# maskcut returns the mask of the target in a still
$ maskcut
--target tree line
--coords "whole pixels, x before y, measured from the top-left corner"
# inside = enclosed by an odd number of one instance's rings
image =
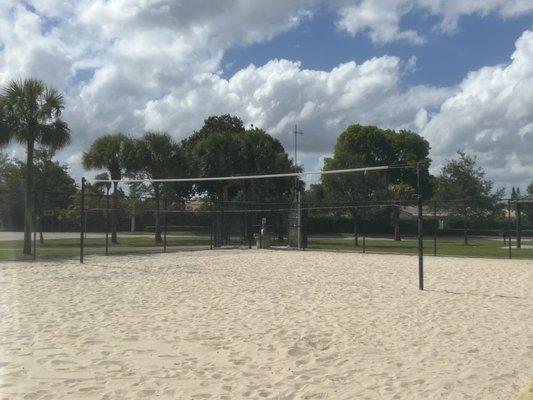
[[[246,128],[239,117],[228,115],[208,117],[201,128],[182,141],[176,141],[166,132],[146,131],[136,138],[120,132],[107,133],[96,139],[83,154],[82,162],[85,169],[98,172],[96,178],[118,180],[125,178],[148,179],[146,183],[130,185],[128,197],[115,181],[112,185],[92,184],[87,187],[88,193],[101,197],[108,193],[112,194],[111,215],[112,242],[117,242],[117,211],[126,198],[149,195],[155,209],[155,242],[161,242],[161,201],[169,199],[178,206],[194,196],[222,201],[283,202],[294,201],[296,191],[305,191],[304,199],[309,202],[352,202],[390,200],[398,207],[392,207],[390,219],[395,239],[399,240],[400,205],[413,199],[420,181],[420,193],[425,200],[436,200],[451,213],[496,219],[501,213],[501,201],[505,191],[494,187],[474,157],[459,151],[456,159],[448,160],[436,177],[428,173],[431,164],[429,143],[417,133],[405,130],[395,131],[372,126],[350,125],[338,138],[332,156],[325,159],[324,170],[387,165],[420,165],[419,176],[415,168],[397,168],[369,174],[324,175],[322,181],[305,189],[303,182],[291,179],[274,179],[185,183],[149,183],[152,179],[286,173],[301,171],[278,140],[259,128]],[[11,81],[0,93],[0,148],[15,142],[25,147],[27,160],[13,160],[4,155],[0,156],[0,190],[4,200],[0,208],[0,221],[10,221],[13,228],[22,225],[24,232],[24,254],[31,254],[32,214],[39,216],[42,241],[42,217],[46,209],[61,210],[65,218],[75,219],[79,212],[79,188],[69,174],[68,166],[53,160],[55,152],[69,144],[71,135],[68,125],[62,118],[65,103],[62,94],[37,79]],[[363,210],[353,208],[350,212],[355,232]],[[32,194],[48,192],[63,193],[56,196],[36,196]],[[533,196],[533,183],[526,189],[529,196]],[[514,190],[514,197],[521,196]]]

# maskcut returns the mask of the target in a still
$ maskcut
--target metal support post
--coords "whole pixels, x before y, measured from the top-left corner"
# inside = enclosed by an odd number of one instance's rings
[[[33,216],[32,220],[33,226],[33,260],[35,261],[37,257],[37,244],[36,237],[37,215],[36,211],[37,201],[37,192],[34,192],[33,209]]]
[[[297,208],[298,206],[297,223],[298,224],[297,237],[298,249],[300,250],[302,249],[301,242],[301,195],[300,191],[298,191],[298,201]]]
[[[417,163],[417,192],[418,214],[418,240],[419,278],[419,290],[424,290],[424,269],[423,246],[423,209],[420,179],[420,163]]]
[[[106,257],[109,253],[109,209],[110,205],[109,198],[110,185],[107,185],[106,190],[106,221],[105,225],[106,229],[105,236],[105,251]]]
[[[437,216],[437,206],[435,201],[434,203],[434,223],[435,223],[433,243],[433,250],[434,256],[437,256],[437,234],[439,226],[438,227],[439,222]]]
[[[511,238],[512,234],[511,227],[511,200],[508,200],[508,216],[507,220],[508,240],[508,253],[509,259],[512,259],[512,242]]]
[[[84,234],[85,228],[84,224],[85,218],[85,183],[86,181],[84,177],[82,177],[81,182],[81,188],[80,211],[80,263],[84,263]]]
[[[521,204],[518,202],[516,202],[516,245],[517,249],[521,249],[522,235],[521,236],[522,227],[521,208]]]
[[[168,211],[167,208],[168,204],[167,203],[167,198],[165,195],[164,204],[164,228],[163,247],[163,252],[166,253],[167,251],[167,227],[168,229],[167,220]]]

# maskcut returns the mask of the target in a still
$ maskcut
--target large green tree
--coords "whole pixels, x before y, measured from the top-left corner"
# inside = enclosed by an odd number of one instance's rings
[[[414,193],[417,183],[417,171],[412,166],[420,162],[420,190],[422,195],[428,196],[431,192],[431,187],[428,170],[430,162],[429,155],[430,146],[426,140],[414,132],[386,130],[373,126],[351,125],[340,135],[335,146],[333,156],[325,159],[324,164],[324,170],[330,170],[389,165],[402,165],[409,164],[410,168],[396,168],[384,171],[373,171],[366,173],[340,174],[324,175],[322,179],[326,200],[353,203],[388,200],[397,203],[406,200],[409,193]],[[357,225],[363,213],[370,213],[366,208],[351,208],[350,212],[353,220],[355,240],[357,245]],[[391,215],[391,223],[397,228],[399,215],[394,209]],[[395,233],[395,238],[399,239],[399,231]],[[396,204],[395,209],[400,206]]]
[[[54,151],[45,148],[35,150],[35,164],[34,168],[35,174],[35,181],[36,203],[35,207],[38,218],[39,236],[41,244],[45,242],[43,232],[45,220],[45,210],[55,211],[56,210],[66,209],[72,202],[72,198],[77,192],[77,188],[74,179],[69,175],[68,166],[57,161],[53,160]]]
[[[21,171],[20,164],[15,160],[11,159],[5,155],[0,153],[0,230],[16,231],[23,229],[24,221],[24,189],[25,185],[23,175],[23,171]]]
[[[123,175],[127,172],[130,160],[134,147],[130,138],[121,133],[112,133],[97,138],[91,145],[88,151],[83,154],[83,166],[87,169],[106,170],[113,181],[113,201],[111,213],[111,233],[112,243],[118,243],[117,234],[117,219],[118,199],[119,193],[117,180],[122,179]]]
[[[241,142],[240,134],[232,132],[214,132],[199,141],[194,147],[192,152],[195,175],[201,177],[211,177],[235,175],[241,175],[243,172],[243,159],[240,152]],[[212,198],[219,200],[228,201],[232,199],[239,190],[241,182],[235,181],[208,181],[204,182],[199,182],[195,185],[198,193],[206,193]]]
[[[263,130],[257,128],[246,130],[245,134],[240,136],[240,153],[242,160],[242,168],[241,173],[245,175],[255,175],[284,173],[296,171],[302,171],[300,167],[296,168],[292,160],[285,150],[280,141],[270,135]],[[264,202],[285,201],[291,199],[294,193],[295,187],[295,178],[274,178],[272,179],[250,180],[241,181],[241,196],[250,201]],[[298,180],[298,189],[303,188],[303,183]]]
[[[461,216],[463,220],[464,242],[468,245],[467,224],[467,219],[482,219],[495,218],[501,211],[500,203],[504,195],[504,188],[494,190],[494,183],[487,178],[485,170],[479,165],[475,156],[471,156],[462,151],[458,151],[456,159],[449,160],[445,163],[435,181],[434,199],[437,203],[439,208],[447,211],[453,215]]]
[[[130,163],[130,168],[137,176],[150,179],[178,178],[187,176],[187,166],[184,154],[179,144],[174,141],[168,133],[160,132],[146,132],[141,138],[134,140],[134,147],[133,158]],[[185,194],[186,190],[185,186],[191,186],[182,184],[177,185],[166,183],[152,182],[149,186],[155,202],[155,243],[162,243],[160,216],[161,196],[164,195],[168,196],[172,189],[176,190],[178,186],[181,188],[180,193]]]
[[[41,242],[44,241],[43,232],[44,224],[46,219],[45,210],[53,211],[54,215],[59,214],[70,206],[78,189],[69,173],[66,165],[53,160],[53,152],[48,149],[35,149],[34,174],[35,207]],[[25,163],[19,160],[12,159],[0,154],[0,225],[9,230],[17,230],[23,227],[24,207],[24,173],[26,169]]]
[[[255,128],[245,129],[242,121],[238,118],[227,115],[206,118],[203,127],[182,143],[191,156],[192,169],[195,176],[212,177],[217,176],[240,175],[269,174],[296,171],[293,163],[279,141],[271,136],[263,130]],[[196,185],[197,193],[207,193],[211,198],[225,201],[236,200],[270,201],[284,199],[288,199],[291,192],[294,188],[294,179],[285,179],[208,182],[201,182]]]
[[[215,116],[211,116],[205,119],[202,127],[200,130],[196,131],[182,142],[184,148],[188,153],[195,147],[197,143],[213,134],[224,133],[244,133],[245,129],[243,121],[238,117],[225,114],[226,115]]]
[[[58,150],[68,144],[70,140],[70,133],[67,123],[60,118],[64,107],[64,99],[61,93],[55,89],[47,86],[43,81],[35,79],[26,79],[13,81],[3,88],[0,95],[0,129],[2,133],[0,137],[0,147],[14,141],[24,146],[26,151],[25,191],[24,202],[25,209],[24,224],[24,237],[23,254],[31,254],[31,245],[32,217],[34,210],[33,198],[34,184],[33,179],[34,157],[36,145],[54,150]]]

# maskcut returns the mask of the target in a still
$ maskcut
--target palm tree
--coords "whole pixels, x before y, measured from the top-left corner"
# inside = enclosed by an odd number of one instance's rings
[[[121,133],[114,133],[105,135],[95,140],[91,145],[89,150],[83,154],[82,162],[85,169],[107,170],[113,182],[113,201],[111,213],[111,237],[112,243],[118,243],[117,236],[117,224],[116,211],[118,207],[118,182],[115,180],[120,180],[126,170],[127,158],[131,150],[131,140],[125,135]]]
[[[2,89],[0,96],[0,146],[5,146],[14,141],[26,147],[26,160],[25,183],[26,187],[24,199],[25,214],[24,219],[24,239],[23,254],[31,254],[31,238],[33,206],[33,176],[34,154],[36,145],[55,151],[67,145],[70,141],[70,131],[66,122],[61,119],[61,114],[64,107],[64,99],[62,94],[55,89],[47,86],[43,81],[35,79],[13,80]]]
[[[132,169],[143,178],[156,179],[170,178],[176,174],[182,175],[184,171],[178,171],[184,164],[184,159],[180,146],[176,144],[168,133],[162,132],[146,132],[141,138],[135,141],[135,154]],[[160,216],[160,203],[163,192],[162,184],[158,182],[152,182],[151,186],[153,191],[155,203],[155,243],[162,243]]]

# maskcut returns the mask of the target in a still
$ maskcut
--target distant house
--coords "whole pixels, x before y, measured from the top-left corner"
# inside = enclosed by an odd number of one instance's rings
[[[418,216],[418,208],[415,206],[403,206],[400,211],[401,215],[407,216],[410,217],[414,217]],[[423,207],[422,209],[422,213],[424,217],[434,217],[435,215],[433,207]],[[447,217],[451,214],[449,212],[437,209],[436,217]]]
[[[185,210],[188,211],[197,211],[199,210],[206,205],[206,201],[203,199],[192,199],[194,200],[187,201],[185,204]]]
[[[508,208],[506,207],[504,212],[506,217],[507,219],[510,213],[511,220],[516,218],[516,204],[520,204],[523,211],[528,208],[533,207],[533,196],[526,196],[518,199],[512,200],[510,201],[513,205],[509,214]]]

